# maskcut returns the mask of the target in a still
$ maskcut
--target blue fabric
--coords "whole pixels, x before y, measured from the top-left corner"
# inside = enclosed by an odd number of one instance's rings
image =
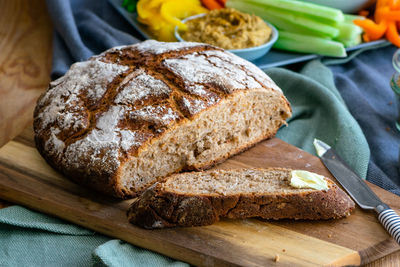
[[[317,59],[306,64],[299,73],[297,73],[281,68],[274,68],[266,70],[267,73],[283,91],[285,95],[291,104],[293,111],[292,117],[287,120],[289,127],[283,127],[277,132],[277,137],[310,153],[316,155],[315,149],[313,145],[314,138],[317,138],[331,145],[347,163],[360,177],[365,178],[366,176],[370,154],[369,147],[360,127],[351,115],[337,89],[334,84],[332,72]]]
[[[69,1],[63,0],[47,0],[47,5],[55,30],[53,42],[53,64],[51,77],[54,79],[62,75],[68,70],[70,65],[77,61],[82,61],[111,47],[135,43],[140,40],[134,37],[137,33],[120,15],[111,5],[107,0],[84,0],[86,1],[74,0]]]
[[[395,122],[398,115],[396,105],[394,93],[391,88],[389,82],[394,72],[391,62],[392,57],[396,49],[393,45],[390,46],[366,52],[359,55],[350,61],[344,63],[339,60],[328,62],[333,73],[336,86],[347,104],[350,111],[361,127],[368,142],[371,152],[371,156],[367,176],[367,180],[400,196],[400,132],[396,129]]]

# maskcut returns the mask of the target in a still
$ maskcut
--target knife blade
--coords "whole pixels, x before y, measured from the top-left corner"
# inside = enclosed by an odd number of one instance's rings
[[[363,209],[375,210],[377,212],[379,220],[384,227],[396,241],[400,245],[400,216],[398,215],[373,192],[368,186],[339,156],[329,145],[318,139],[314,139],[314,146],[318,155],[323,163],[331,173],[338,181],[358,205]]]

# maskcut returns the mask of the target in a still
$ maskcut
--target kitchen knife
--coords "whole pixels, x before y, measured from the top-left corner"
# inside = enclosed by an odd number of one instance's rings
[[[379,198],[358,175],[354,173],[351,169],[336,153],[330,146],[318,139],[314,139],[314,146],[323,163],[344,188],[357,204],[363,209],[372,209],[377,212],[379,221],[395,240],[400,244],[400,216],[395,213],[388,205],[382,202]]]

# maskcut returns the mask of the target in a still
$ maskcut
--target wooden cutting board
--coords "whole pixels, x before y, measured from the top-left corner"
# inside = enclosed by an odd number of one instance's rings
[[[316,266],[327,265],[358,265],[370,262],[396,251],[400,248],[381,226],[373,212],[367,212],[357,208],[353,214],[346,219],[314,222],[285,220],[281,221],[267,221],[258,219],[236,220],[223,220],[211,226],[154,230],[144,230],[128,223],[125,213],[132,200],[120,201],[90,192],[74,184],[52,169],[41,157],[34,146],[32,129],[28,128],[23,133],[0,149],[0,198],[29,207],[36,210],[56,216],[112,237],[121,239],[138,246],[143,247],[192,264],[205,266],[224,265],[264,266],[275,264],[280,265]],[[225,169],[247,167],[268,167],[272,166],[309,170],[333,178],[318,158],[307,153],[276,138],[264,142],[216,167]],[[400,210],[400,198],[376,186],[369,184],[379,197],[396,210]]]

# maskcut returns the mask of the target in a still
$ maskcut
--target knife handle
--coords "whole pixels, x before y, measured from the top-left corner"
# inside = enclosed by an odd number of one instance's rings
[[[384,227],[396,241],[399,245],[400,243],[400,216],[386,204],[382,204],[377,206],[376,210],[378,213],[378,218],[381,223]]]

